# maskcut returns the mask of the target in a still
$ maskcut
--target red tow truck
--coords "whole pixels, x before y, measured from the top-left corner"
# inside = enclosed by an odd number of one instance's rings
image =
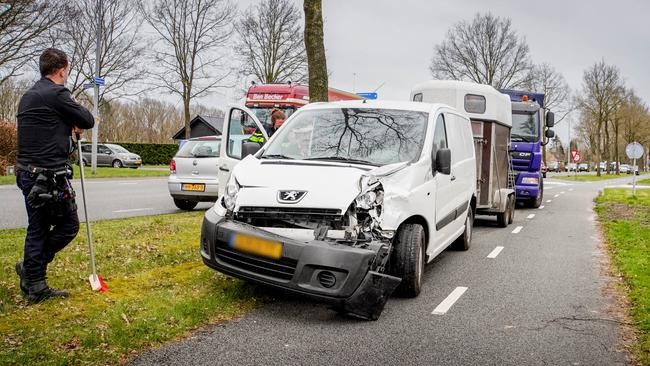
[[[270,125],[270,111],[274,108],[281,109],[285,114],[287,118],[297,109],[309,102],[309,86],[297,83],[295,84],[253,84],[249,87],[246,98],[245,106],[253,111],[262,124],[266,125]],[[328,97],[330,102],[344,100],[359,100],[364,99],[358,95],[333,88],[328,88]]]

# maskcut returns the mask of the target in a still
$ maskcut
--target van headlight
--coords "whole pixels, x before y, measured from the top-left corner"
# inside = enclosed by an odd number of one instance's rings
[[[375,190],[371,190],[363,192],[355,199],[357,207],[362,209],[369,210],[383,203],[383,199],[384,195],[383,191],[379,189]]]
[[[526,177],[522,178],[522,184],[526,184],[537,185],[539,184],[539,179],[535,177]]]
[[[230,211],[233,211],[235,207],[237,195],[239,191],[240,187],[233,175],[228,182],[226,186],[223,198],[223,203],[225,208]]]

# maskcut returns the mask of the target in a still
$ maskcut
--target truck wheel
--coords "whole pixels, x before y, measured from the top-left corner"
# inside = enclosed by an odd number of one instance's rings
[[[197,206],[198,202],[194,201],[183,200],[174,198],[173,200],[175,204],[179,209],[189,211],[193,209]]]
[[[467,212],[465,223],[465,229],[462,235],[456,239],[454,243],[452,244],[452,248],[456,250],[465,251],[469,249],[471,242],[473,227],[474,215],[471,205]]]
[[[420,292],[425,260],[424,256],[425,242],[425,235],[423,227],[419,224],[406,224],[402,226],[397,235],[395,245],[391,259],[391,272],[396,276],[401,278],[401,282],[395,293],[404,297],[417,297]]]
[[[497,223],[498,227],[500,227],[504,228],[508,226],[511,214],[511,211],[514,211],[513,203],[510,197],[512,196],[508,196],[507,199],[506,207],[504,211],[499,213],[496,215]]]
[[[528,203],[528,207],[533,208],[539,208],[541,205],[543,201],[543,180],[541,180],[540,183],[539,190],[539,194],[537,198],[535,199],[531,199]]]

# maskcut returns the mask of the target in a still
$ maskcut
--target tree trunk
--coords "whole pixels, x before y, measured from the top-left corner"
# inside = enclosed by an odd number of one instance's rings
[[[600,163],[602,160],[602,141],[601,133],[602,123],[600,119],[600,117],[598,121],[597,138],[597,146],[596,150],[597,158],[597,171],[596,169],[597,174],[595,174],[599,177],[601,176],[601,172]]]
[[[185,135],[185,139],[190,139],[191,135],[190,122],[190,99],[189,95],[183,97],[184,117]]]
[[[619,160],[619,143],[618,139],[619,131],[619,120],[615,118],[614,123],[614,147],[615,151],[614,154],[616,161],[616,170],[615,172],[617,175],[620,174]]]
[[[328,80],[326,60],[323,38],[322,0],[304,0],[305,23],[304,38],[307,55],[309,79],[309,84],[310,102],[328,102]]]

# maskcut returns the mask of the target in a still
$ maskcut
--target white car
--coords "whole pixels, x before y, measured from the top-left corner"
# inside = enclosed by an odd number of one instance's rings
[[[377,319],[387,299],[396,287],[405,296],[417,296],[421,290],[424,265],[453,243],[461,250],[466,250],[470,244],[476,197],[476,162],[470,122],[466,115],[446,105],[413,102],[348,101],[344,102],[310,104],[295,112],[264,146],[246,142],[246,133],[252,124],[264,131],[258,120],[246,108],[231,108],[227,116],[219,172],[231,171],[223,195],[205,215],[201,235],[201,255],[206,265],[229,275],[310,296],[332,304],[340,311],[368,319]],[[240,156],[246,157],[232,168]]]

